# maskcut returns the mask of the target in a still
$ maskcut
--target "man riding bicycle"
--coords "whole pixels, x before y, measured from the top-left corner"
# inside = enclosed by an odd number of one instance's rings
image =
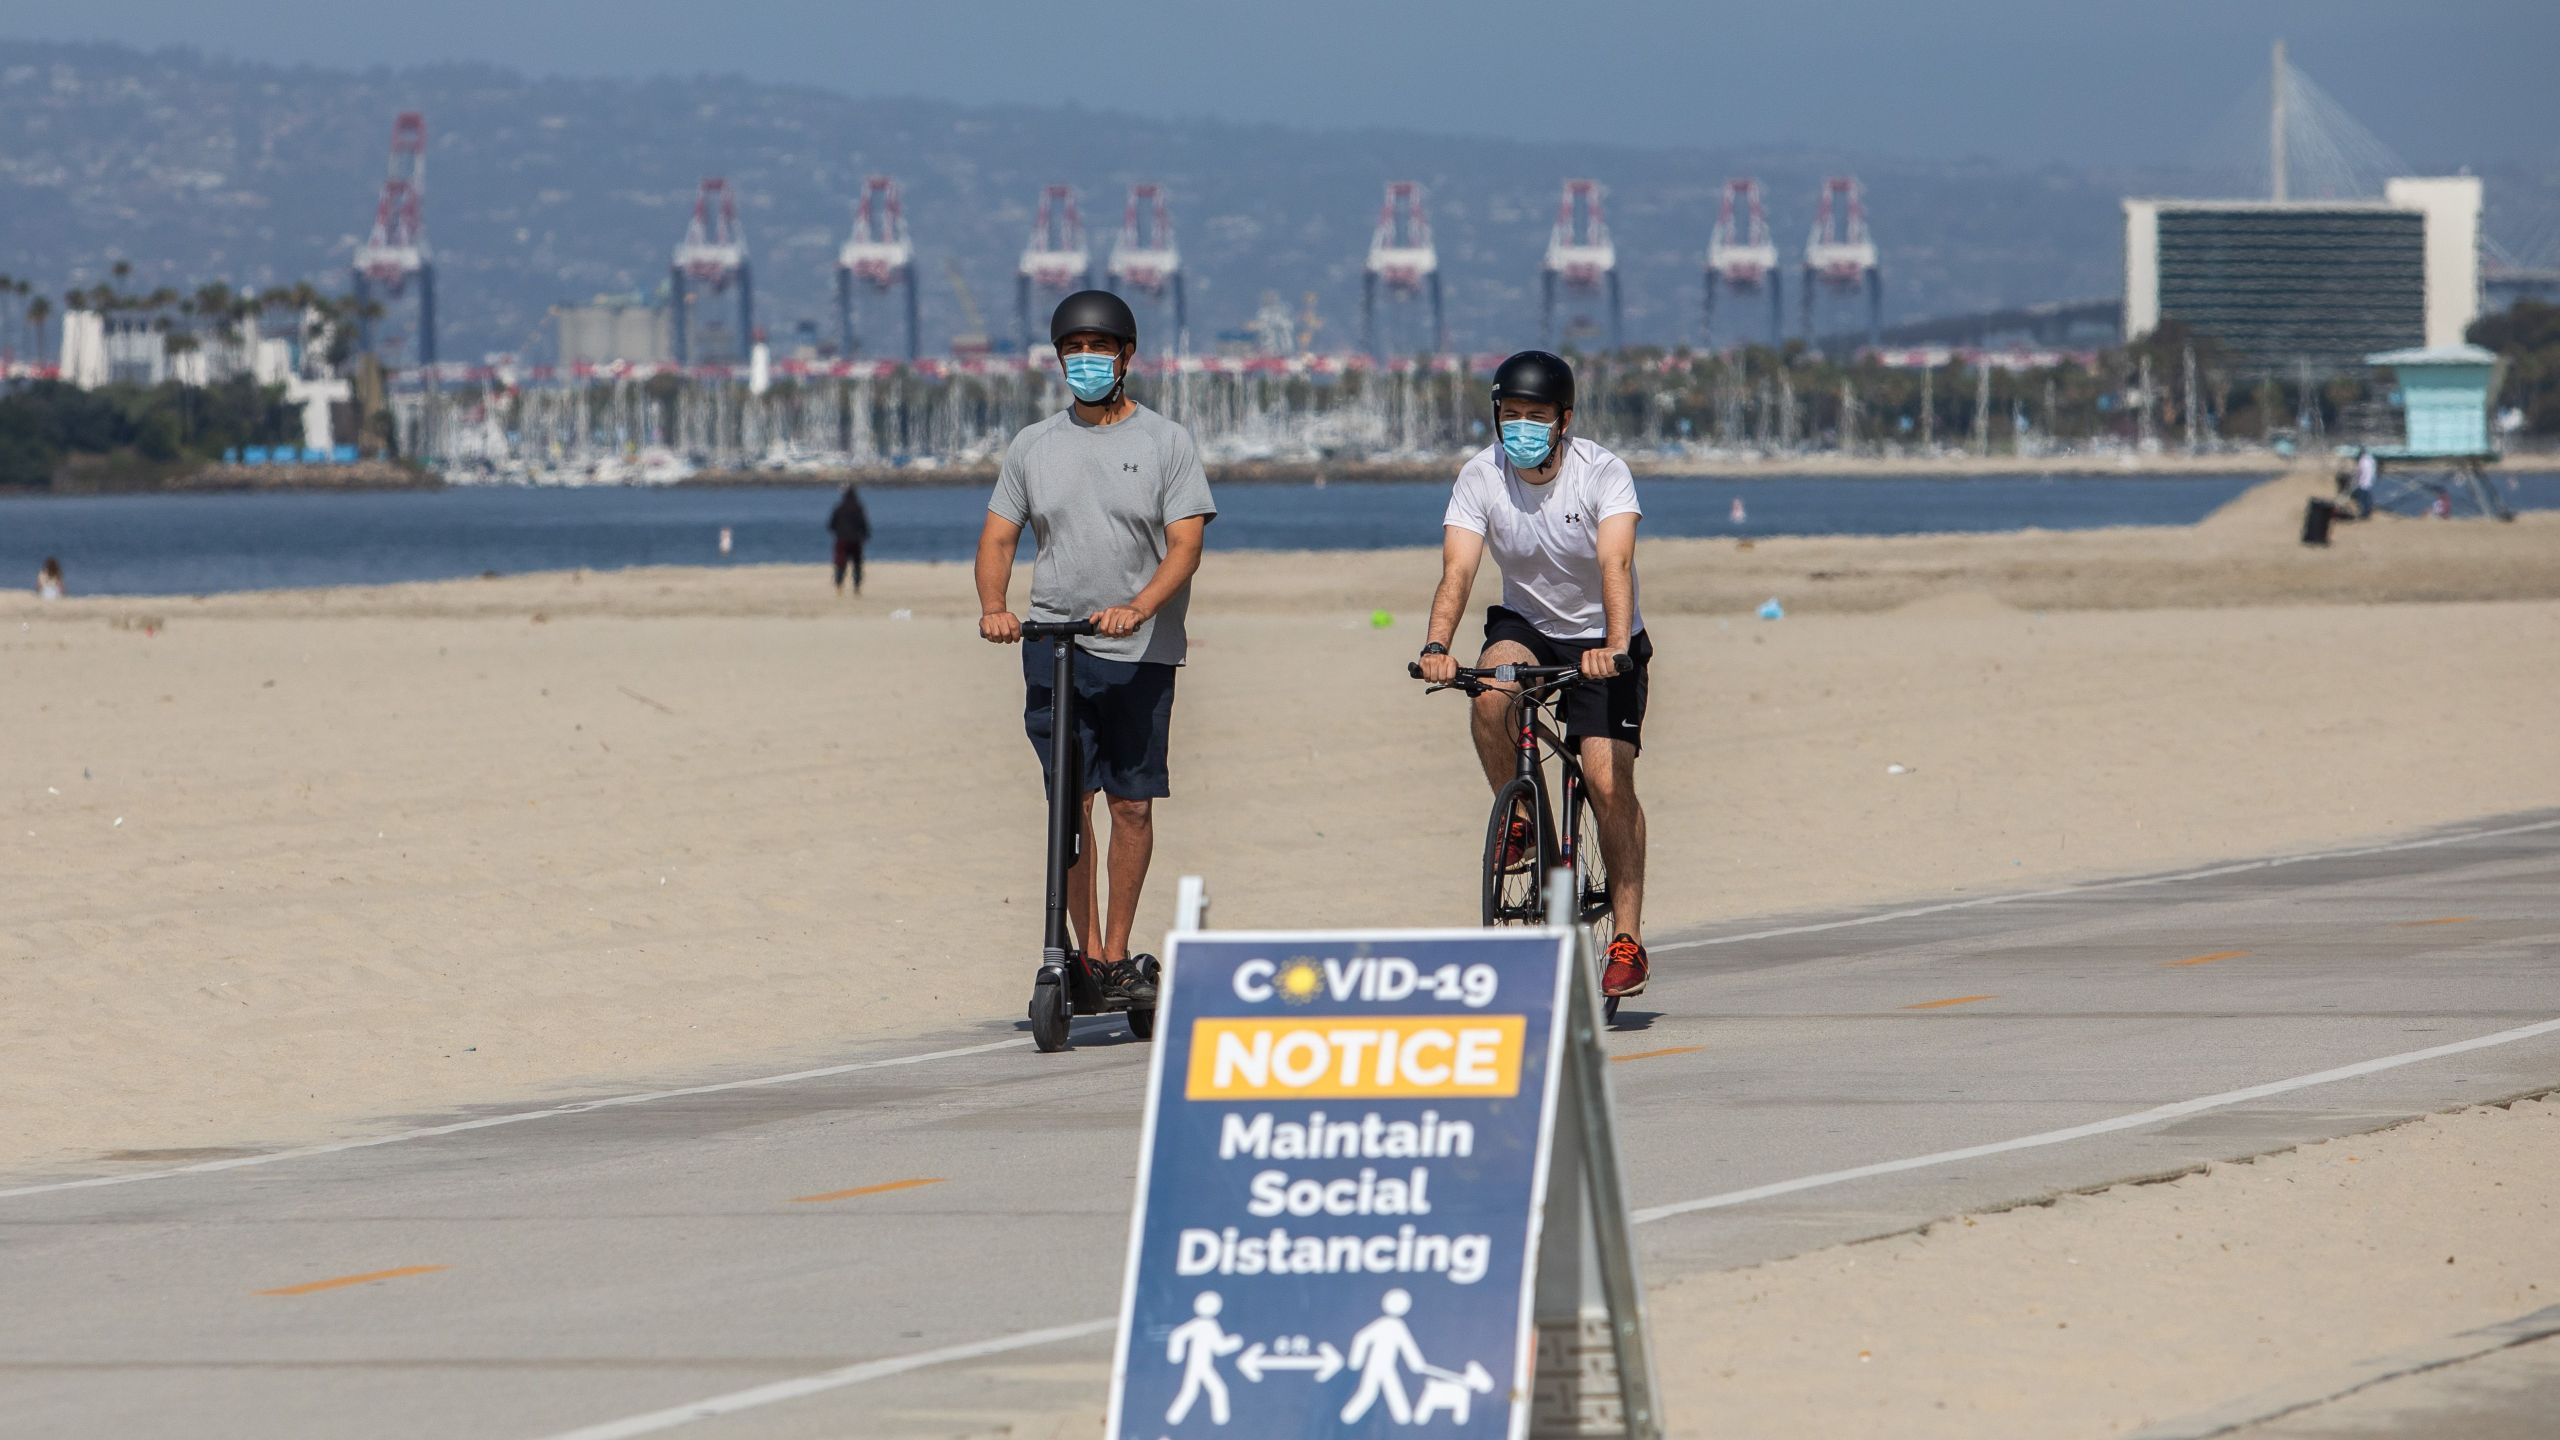
[[[1108,291],[1088,290],[1066,296],[1052,315],[1052,339],[1074,401],[1067,409],[1020,431],[1006,452],[985,516],[975,562],[982,638],[1003,645],[1022,641],[1021,621],[1006,598],[1020,533],[1027,522],[1038,541],[1029,610],[1034,621],[1094,621],[1098,636],[1083,643],[1075,683],[1075,737],[1086,794],[1080,798],[1082,842],[1065,887],[1072,932],[1104,997],[1133,1009],[1153,1009],[1156,995],[1146,956],[1130,956],[1130,935],[1152,852],[1152,800],[1169,794],[1168,751],[1175,671],[1186,661],[1186,607],[1214,504],[1196,446],[1185,427],[1132,400],[1123,387],[1137,352],[1137,324],[1129,305]],[[1025,647],[1025,727],[1047,773],[1054,729],[1052,646],[1073,641],[1051,639]],[[1089,803],[1095,790],[1104,793],[1111,828],[1107,906],[1096,946],[1096,862]]]
[[[1615,930],[1601,978],[1604,996],[1640,995],[1650,974],[1640,926],[1647,829],[1634,784],[1652,650],[1638,609],[1634,553],[1640,509],[1630,471],[1621,459],[1587,438],[1568,435],[1576,399],[1573,373],[1562,357],[1534,349],[1510,356],[1496,372],[1491,394],[1499,441],[1470,459],[1458,475],[1444,518],[1443,569],[1419,663],[1423,679],[1446,684],[1459,669],[1450,649],[1485,552],[1490,548],[1503,575],[1503,599],[1486,614],[1479,669],[1501,665],[1578,666],[1584,679],[1564,693],[1561,710],[1599,826]],[[1514,737],[1506,718],[1510,687],[1493,686],[1476,696],[1471,717],[1473,741],[1489,782],[1497,790],[1515,774]],[[1507,866],[1533,865],[1537,844],[1532,816],[1511,819],[1502,862]]]

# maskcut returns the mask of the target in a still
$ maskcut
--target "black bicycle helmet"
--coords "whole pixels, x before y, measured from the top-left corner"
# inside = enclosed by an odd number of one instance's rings
[[[1560,356],[1541,350],[1529,350],[1512,354],[1496,371],[1491,390],[1491,399],[1497,405],[1505,399],[1552,404],[1560,409],[1571,409],[1575,402],[1575,382],[1571,366]]]
[[[1118,296],[1106,290],[1089,289],[1070,294],[1060,302],[1053,313],[1051,327],[1053,345],[1062,344],[1069,335],[1081,332],[1098,332],[1115,338],[1126,344],[1134,344],[1138,336],[1137,321],[1129,305]]]

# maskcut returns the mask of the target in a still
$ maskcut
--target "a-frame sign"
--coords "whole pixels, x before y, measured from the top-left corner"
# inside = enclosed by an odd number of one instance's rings
[[[1338,1436],[1659,1437],[1661,1430],[1598,1029],[1596,972],[1589,935],[1572,928],[1293,933],[1202,931],[1199,882],[1185,879],[1182,921],[1167,949],[1107,1433],[1114,1440]],[[1571,913],[1561,890],[1548,913]]]

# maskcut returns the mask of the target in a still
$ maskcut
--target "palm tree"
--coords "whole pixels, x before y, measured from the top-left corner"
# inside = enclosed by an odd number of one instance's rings
[[[38,364],[42,362],[45,328],[53,307],[48,298],[38,293],[26,307],[25,313],[33,332],[35,359]]]

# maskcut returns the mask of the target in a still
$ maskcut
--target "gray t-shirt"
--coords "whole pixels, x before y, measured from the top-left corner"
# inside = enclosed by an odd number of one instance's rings
[[[1008,447],[988,508],[994,515],[1032,529],[1037,546],[1028,618],[1049,621],[1080,619],[1134,599],[1153,577],[1167,550],[1166,528],[1175,521],[1217,513],[1194,441],[1186,428],[1141,405],[1128,418],[1106,427],[1078,422],[1072,408],[1025,428]],[[1186,656],[1185,618],[1190,594],[1187,582],[1152,619],[1127,638],[1096,637],[1081,642],[1090,653],[1119,660],[1182,664]]]

